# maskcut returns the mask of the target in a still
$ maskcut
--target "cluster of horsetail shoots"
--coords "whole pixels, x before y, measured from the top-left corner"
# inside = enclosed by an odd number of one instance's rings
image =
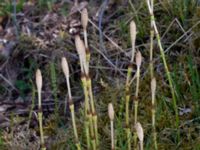
[[[139,146],[140,148],[138,149],[143,150],[143,144],[144,138],[144,134],[142,126],[138,121],[135,125],[135,128],[137,136],[139,140]]]
[[[151,17],[152,25],[154,29],[155,34],[157,41],[160,51],[163,62],[167,76],[167,77],[169,84],[172,96],[174,110],[175,112],[176,121],[177,137],[178,141],[180,140],[180,136],[179,123],[179,118],[177,105],[175,91],[172,80],[168,67],[166,60],[166,59],[163,47],[161,41],[159,33],[157,27],[155,20],[153,9],[153,0],[146,0],[147,6]]]
[[[108,108],[108,113],[110,121],[111,133],[111,150],[114,150],[115,148],[114,133],[114,109],[112,103],[109,103]]]
[[[80,38],[77,34],[77,36],[75,36],[75,44],[77,52],[78,52],[80,64],[81,70],[81,77],[85,99],[85,129],[87,144],[87,148],[90,149],[90,144],[91,140],[90,135],[90,117],[91,112],[89,104],[89,96],[87,86],[86,77],[84,69],[84,65],[86,65],[85,54],[85,48],[83,42],[83,40],[82,42]]]
[[[75,139],[76,143],[76,146],[78,150],[81,150],[81,146],[79,140],[77,130],[75,119],[74,105],[72,97],[70,84],[69,77],[69,69],[67,61],[65,57],[63,57],[62,59],[61,66],[62,64],[62,69],[66,79],[67,86],[69,99],[68,98],[69,102],[69,106],[72,120],[72,124],[74,132]]]
[[[140,51],[136,52],[135,48],[136,34],[136,25],[134,21],[130,21],[130,33],[132,49],[131,50],[131,57],[130,62],[128,66],[125,87],[125,117],[126,129],[127,149],[131,150],[131,137],[133,138],[134,146],[133,144],[134,149],[138,149],[138,145],[140,150],[143,150],[144,136],[144,132],[142,126],[138,121],[138,110],[140,78],[140,73],[142,61],[142,56]],[[92,150],[99,149],[98,131],[97,120],[97,116],[92,89],[92,82],[89,69],[90,63],[90,52],[88,42],[87,30],[88,24],[88,12],[85,7],[81,12],[81,21],[83,29],[84,42],[79,35],[75,35],[75,44],[77,52],[79,56],[80,65],[81,71],[81,78],[83,89],[85,102],[84,105],[84,123],[85,133],[86,137],[87,149]],[[176,119],[177,137],[178,141],[180,140],[179,121],[178,111],[176,101],[175,88],[174,90],[172,79],[169,71],[168,66],[158,30],[155,20],[154,13],[154,0],[146,0],[150,16],[150,23],[151,27],[150,34],[150,43],[149,56],[150,62],[149,69],[150,67],[151,87],[151,92],[152,116],[151,120],[152,124],[152,130],[154,150],[158,149],[156,129],[156,79],[154,76],[153,52],[154,44],[154,39],[156,37],[160,52],[169,84],[172,96],[173,103]],[[68,99],[69,107],[71,115],[73,131],[74,132],[75,142],[77,150],[82,150],[81,145],[79,139],[76,122],[74,104],[71,92],[69,67],[66,58],[62,56],[61,66],[66,79],[67,88],[68,92]],[[38,117],[40,136],[40,144],[42,150],[46,150],[44,138],[43,125],[42,98],[41,99],[42,81],[42,75],[40,69],[37,69],[36,74],[36,82],[38,97]],[[130,89],[132,82],[136,77],[136,86],[135,95],[133,100],[134,106],[134,127],[135,129],[133,134],[131,133],[129,107],[130,107],[131,89]],[[114,136],[114,117],[115,113],[114,111],[113,104],[109,102],[108,107],[108,114],[110,121],[111,143],[111,150],[115,150],[116,142]],[[134,60],[137,68],[135,76],[133,78],[132,76]],[[76,0],[75,3],[77,6],[78,1]],[[139,145],[137,142],[139,138]]]
[[[130,93],[131,77],[133,69],[133,64],[135,52],[135,47],[136,31],[136,26],[134,21],[131,21],[130,26],[130,32],[132,47],[132,54],[130,63],[128,67],[126,82],[125,89],[126,96],[125,97],[125,107],[126,129],[127,138],[128,148],[130,150],[131,148],[131,134],[129,122],[129,109],[130,97]]]
[[[42,120],[43,120],[42,105],[41,95],[42,85],[42,75],[40,70],[38,69],[36,72],[36,83],[38,95],[38,118],[39,122],[40,138],[41,146],[41,150],[46,150],[45,144],[44,141],[43,124]]]
[[[83,9],[82,13],[81,14],[81,20],[83,28],[84,34],[84,43],[81,39],[79,35],[76,35],[75,38],[75,44],[79,57],[81,68],[81,75],[82,73],[81,79],[82,81],[85,98],[85,128],[86,132],[87,144],[88,150],[91,146],[90,143],[92,143],[93,150],[97,148],[99,144],[98,139],[98,131],[97,120],[97,116],[95,108],[93,95],[92,88],[92,84],[91,79],[89,75],[89,70],[90,52],[88,46],[87,34],[88,14],[87,9]]]

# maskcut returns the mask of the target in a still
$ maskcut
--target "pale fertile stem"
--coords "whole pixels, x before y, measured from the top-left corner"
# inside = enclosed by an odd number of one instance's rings
[[[89,71],[89,67],[87,66],[86,59],[86,54],[85,47],[83,42],[80,38],[80,36],[76,35],[75,38],[75,44],[77,52],[78,52],[81,65],[81,71],[86,73],[88,76]]]
[[[138,68],[140,68],[142,61],[142,56],[140,51],[139,50],[136,54],[136,64]]]
[[[66,79],[68,91],[69,97],[69,102],[72,121],[73,128],[75,137],[77,143],[76,144],[78,150],[81,150],[80,144],[78,136],[76,124],[75,120],[74,105],[72,99],[71,90],[69,78],[69,68],[68,63],[65,57],[62,57],[62,61],[61,63],[62,69],[64,73]]]
[[[138,121],[135,125],[136,132],[140,143],[140,149],[143,150],[143,147],[144,135],[143,129],[140,123]]]
[[[114,122],[113,124],[114,120],[114,111],[112,103],[109,103],[108,108],[108,114],[110,119],[111,131],[111,149],[114,150],[115,149],[114,142]]]
[[[40,69],[37,69],[36,74],[36,84],[38,92],[38,110],[39,108],[38,113],[39,126],[40,134],[41,145],[42,149],[41,147],[42,150],[46,150],[46,148],[44,144],[44,138],[43,127],[42,118],[43,114],[42,113],[42,106],[41,97],[42,81],[42,75]]]
[[[40,109],[41,107],[41,96],[42,82],[42,75],[40,69],[37,69],[36,74],[36,83],[38,94],[38,105]]]
[[[136,80],[136,92],[135,97],[138,98],[139,89],[139,85],[140,73],[140,69],[142,61],[142,56],[139,50],[136,54],[136,60],[137,70],[136,74],[137,72],[136,78],[137,82]]]
[[[112,120],[113,122],[114,118],[114,111],[112,103],[109,103],[108,108],[108,113],[110,120]]]
[[[87,34],[87,30],[88,20],[88,12],[86,8],[85,7],[82,11],[81,16],[81,20],[84,32],[84,35],[85,47],[88,48]]]
[[[134,60],[135,51],[135,47],[136,33],[136,25],[134,21],[131,21],[130,26],[130,33],[131,39],[132,49],[132,53],[131,62],[135,61]]]
[[[81,20],[83,28],[84,29],[86,30],[88,23],[88,12],[86,8],[85,7],[82,11],[81,16]]]
[[[62,57],[62,62],[61,63],[63,72],[64,72],[65,77],[67,81],[67,85],[69,97],[69,100],[73,99],[72,98],[70,85],[69,76],[69,68],[68,63],[65,57]]]
[[[154,77],[151,82],[151,88],[152,94],[152,98],[153,104],[155,102],[155,98],[156,86],[156,79]]]

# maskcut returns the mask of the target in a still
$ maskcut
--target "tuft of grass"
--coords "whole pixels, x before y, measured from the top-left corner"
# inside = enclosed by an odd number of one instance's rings
[[[57,90],[58,92],[57,81],[57,77],[56,73],[55,64],[56,63],[52,62],[50,64],[50,70],[51,82],[53,95],[54,99],[55,107],[54,112],[57,117],[58,119],[59,117],[58,116],[59,112],[58,103]]]
[[[200,75],[196,65],[195,65],[191,56],[189,56],[188,59],[188,69],[190,70],[188,70],[190,81],[189,79],[189,83],[188,83],[190,88],[189,89],[192,96],[192,99],[194,103],[195,109],[195,116],[200,116],[198,115],[200,112],[199,110],[200,106],[199,108],[200,101],[199,103],[200,95]]]

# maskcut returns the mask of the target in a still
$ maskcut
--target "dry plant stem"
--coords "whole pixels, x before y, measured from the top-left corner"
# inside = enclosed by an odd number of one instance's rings
[[[180,137],[179,122],[178,110],[177,105],[176,99],[174,86],[173,85],[172,80],[168,67],[165,56],[164,49],[163,49],[160,37],[155,21],[155,19],[152,7],[150,3],[150,0],[146,0],[150,15],[152,20],[152,25],[153,23],[154,30],[157,40],[161,55],[165,69],[167,76],[171,92],[173,101],[173,105],[175,113],[176,121],[177,136],[178,142],[180,141]]]
[[[42,150],[46,150],[46,149],[45,145],[44,140],[43,126],[42,119],[43,115],[42,110],[41,93],[42,85],[42,78],[41,71],[38,69],[36,72],[36,82],[38,94],[38,112],[39,128],[40,132],[41,148]]]

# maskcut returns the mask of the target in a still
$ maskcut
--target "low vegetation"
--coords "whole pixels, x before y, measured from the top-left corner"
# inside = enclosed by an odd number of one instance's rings
[[[117,1],[109,3],[105,0],[99,9],[100,2],[96,1],[83,2],[37,1],[17,1],[15,6],[7,1],[0,4],[0,28],[1,32],[0,37],[1,70],[0,77],[1,84],[0,89],[0,114],[2,121],[0,118],[0,149],[50,149],[54,150],[71,149],[113,150],[150,149],[189,149],[196,150],[200,149],[199,127],[200,119],[200,82],[199,23],[199,0],[171,0],[159,1],[155,0],[135,1]],[[20,16],[20,12],[24,15],[25,20]],[[18,24],[13,26],[12,21]],[[8,27],[9,22],[13,27]]]

